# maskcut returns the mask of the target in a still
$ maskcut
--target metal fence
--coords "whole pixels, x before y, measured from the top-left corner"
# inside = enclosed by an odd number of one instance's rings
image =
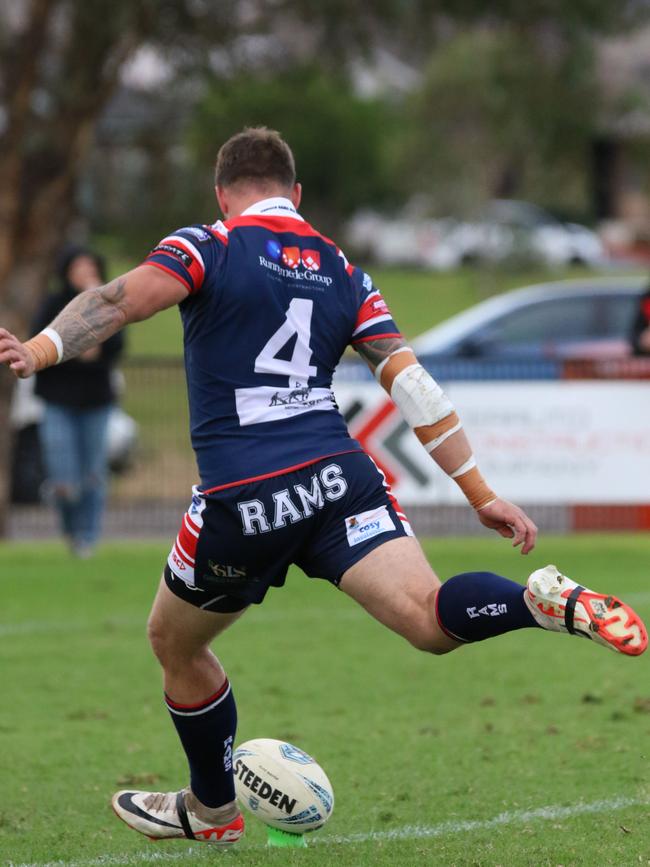
[[[165,537],[175,533],[197,477],[193,453],[189,441],[189,429],[184,367],[181,359],[132,359],[122,366],[124,385],[120,406],[137,424],[137,439],[128,459],[112,477],[109,504],[105,521],[105,537]],[[650,358],[575,362],[547,361],[513,361],[431,360],[428,364],[433,375],[444,383],[458,381],[492,381],[498,388],[498,381],[589,379],[594,380],[650,380]],[[531,493],[531,502],[523,503],[539,526],[547,530],[563,532],[573,529],[650,529],[650,505],[581,507],[579,511],[560,503],[540,505]],[[484,532],[469,508],[455,505],[427,506],[403,502],[417,532],[432,535]],[[12,510],[9,535],[16,538],[56,536],[56,521],[46,502],[16,503]],[[340,375],[341,382],[368,382],[369,374],[357,364],[343,364]],[[17,466],[34,468],[35,454],[16,451]]]

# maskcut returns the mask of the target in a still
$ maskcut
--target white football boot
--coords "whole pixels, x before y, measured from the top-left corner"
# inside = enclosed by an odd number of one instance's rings
[[[613,596],[595,593],[560,573],[553,564],[531,573],[524,594],[525,602],[535,620],[544,629],[569,633],[588,638],[617,652],[634,656],[639,655],[646,650],[648,642],[647,632],[642,620],[630,607]]]
[[[212,810],[202,805],[189,789],[168,793],[120,790],[112,797],[112,806],[117,816],[132,828],[154,840],[185,838],[223,845],[236,843],[244,834],[244,821],[236,806],[229,810],[222,808]],[[233,819],[228,818],[229,813],[236,813]]]

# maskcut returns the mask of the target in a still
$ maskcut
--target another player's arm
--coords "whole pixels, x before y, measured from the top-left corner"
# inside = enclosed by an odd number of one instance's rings
[[[513,540],[513,545],[522,545],[522,553],[527,553],[534,547],[537,529],[533,523],[518,507],[499,498],[488,486],[478,469],[470,444],[452,404],[438,384],[422,367],[414,353],[401,336],[364,341],[356,345],[357,351],[367,362],[377,379],[400,410],[422,444],[443,471],[458,484],[484,525]]]
[[[41,333],[24,343],[8,331],[0,328],[0,363],[6,363],[17,377],[25,378],[37,371],[77,356],[98,345],[128,324],[149,318],[159,311],[175,305],[187,297],[187,290],[178,280],[162,270],[142,265],[100,287],[86,290],[75,297]]]

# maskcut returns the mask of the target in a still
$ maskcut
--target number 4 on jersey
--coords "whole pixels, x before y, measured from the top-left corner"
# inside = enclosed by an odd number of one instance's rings
[[[309,378],[317,375],[317,368],[310,364],[312,353],[310,346],[311,328],[311,321],[313,310],[313,301],[309,299],[295,298],[290,302],[284,323],[275,331],[256,358],[254,369],[256,373],[262,373],[282,375],[290,378],[290,385],[306,385]],[[295,346],[290,360],[281,359],[276,356],[280,351],[296,335]]]

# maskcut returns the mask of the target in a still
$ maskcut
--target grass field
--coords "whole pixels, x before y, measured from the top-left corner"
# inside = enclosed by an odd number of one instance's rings
[[[151,844],[116,821],[108,805],[112,791],[123,786],[172,789],[186,783],[185,764],[161,701],[159,674],[146,644],[144,624],[166,545],[149,543],[106,545],[92,562],[71,561],[58,544],[0,546],[0,665],[4,676],[0,712],[0,863],[4,865],[189,865],[225,862],[240,865],[407,865],[532,865],[626,865],[650,863],[650,781],[648,775],[650,692],[647,658],[629,660],[577,639],[526,630],[437,659],[420,654],[380,627],[324,582],[310,582],[297,572],[220,640],[219,651],[233,683],[240,714],[239,742],[258,735],[289,739],[315,755],[330,775],[337,797],[332,822],[303,851],[265,850],[263,825],[250,817],[247,835],[237,851],[224,852],[183,842]],[[425,550],[443,577],[464,569],[489,568],[515,578],[550,561],[598,589],[615,590],[650,616],[650,539],[642,536],[547,538],[526,561],[498,539],[428,540]]]

